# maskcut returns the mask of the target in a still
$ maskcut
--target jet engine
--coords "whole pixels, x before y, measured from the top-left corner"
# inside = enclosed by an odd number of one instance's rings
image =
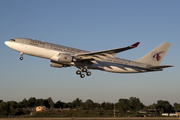
[[[51,67],[61,68],[64,67],[71,67],[68,65],[64,65],[54,61],[51,61],[50,64]]]
[[[54,61],[58,62],[59,63],[64,63],[62,64],[67,63],[71,63],[73,61],[73,57],[71,55],[67,54],[59,53],[59,54],[52,57],[51,60]]]

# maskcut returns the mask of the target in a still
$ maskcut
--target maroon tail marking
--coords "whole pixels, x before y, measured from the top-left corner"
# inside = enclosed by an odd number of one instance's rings
[[[160,61],[161,58],[160,54],[165,52],[163,51],[158,53],[157,52],[154,56],[153,54],[153,58],[156,58],[157,61]]]

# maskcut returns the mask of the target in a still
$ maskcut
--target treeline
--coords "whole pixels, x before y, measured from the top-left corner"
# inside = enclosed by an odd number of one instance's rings
[[[175,110],[179,109],[180,111],[180,103],[174,103],[173,107],[168,101],[160,100],[158,100],[157,103],[151,104],[153,105],[146,106],[141,102],[139,98],[133,97],[128,98],[130,99],[121,99],[116,103],[105,102],[101,103],[94,102],[90,99],[89,99],[84,102],[81,99],[77,98],[77,99],[67,103],[65,102],[60,101],[54,102],[50,97],[46,99],[37,99],[34,97],[32,97],[27,100],[26,98],[19,102],[13,101],[9,101],[5,102],[2,100],[0,100],[0,117],[15,116],[29,116],[31,112],[35,114],[31,114],[31,117],[53,117],[51,116],[58,117],[113,117],[114,115],[114,109],[115,111],[115,115],[119,117],[124,116],[138,116],[143,115],[138,111],[142,110],[146,110],[148,112],[144,114],[150,114],[153,116],[159,116],[163,113],[171,113],[175,112]],[[44,112],[35,112],[35,108],[38,106],[47,106],[45,107],[49,109],[48,110]]]

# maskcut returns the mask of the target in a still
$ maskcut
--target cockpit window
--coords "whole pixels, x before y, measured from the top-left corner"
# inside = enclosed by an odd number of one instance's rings
[[[11,39],[9,40],[15,41],[15,39]]]

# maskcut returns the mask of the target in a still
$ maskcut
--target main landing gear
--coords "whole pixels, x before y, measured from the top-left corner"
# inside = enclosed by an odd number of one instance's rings
[[[88,68],[82,68],[82,70],[80,69],[75,72],[77,73],[75,74],[80,75],[81,78],[84,78],[85,76],[85,74],[82,74],[82,72],[86,72],[87,77],[88,76],[92,75],[91,74],[91,72],[86,69]]]
[[[23,60],[23,53],[21,51],[20,56],[21,54],[20,60]]]

